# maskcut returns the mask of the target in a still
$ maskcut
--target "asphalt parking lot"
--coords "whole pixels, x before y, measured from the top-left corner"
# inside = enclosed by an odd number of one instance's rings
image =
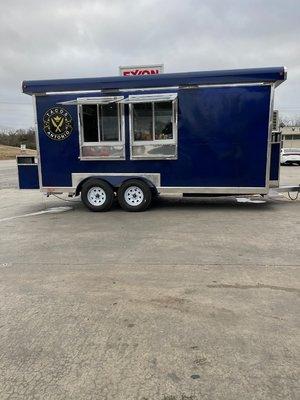
[[[273,195],[266,203],[238,203],[235,198],[199,199],[164,198],[146,213],[126,213],[116,206],[108,213],[90,213],[78,202],[67,202],[54,198],[45,199],[38,191],[17,191],[16,186],[16,168],[13,161],[2,161],[0,168],[0,400],[25,399],[75,399],[198,400],[299,399],[299,338],[300,250],[300,201],[290,201],[286,197]],[[282,167],[281,184],[300,184],[300,167]],[[69,211],[57,209],[52,212],[51,207],[69,207]]]

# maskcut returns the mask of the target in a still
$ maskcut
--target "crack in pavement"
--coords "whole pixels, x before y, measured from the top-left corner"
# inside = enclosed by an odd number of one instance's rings
[[[223,283],[219,284],[210,284],[206,286],[209,288],[220,288],[241,289],[267,289],[284,291],[289,292],[296,292],[294,293],[300,294],[300,289],[289,287],[284,287],[272,285],[258,283],[255,285],[244,285],[236,283],[237,284],[228,284]]]

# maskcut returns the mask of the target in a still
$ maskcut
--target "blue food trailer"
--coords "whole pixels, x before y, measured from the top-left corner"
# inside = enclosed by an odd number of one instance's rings
[[[280,140],[272,135],[272,121],[274,89],[287,78],[285,67],[263,68],[164,74],[159,75],[28,81],[23,81],[22,88],[24,93],[32,95],[36,121],[37,158],[23,155],[18,157],[19,185],[21,189],[39,189],[48,195],[66,193],[72,196],[80,195],[84,204],[92,211],[104,211],[110,209],[115,196],[123,209],[130,211],[141,211],[149,207],[154,196],[169,193],[180,193],[186,196],[205,196],[267,194],[270,188],[279,186],[280,150]]]

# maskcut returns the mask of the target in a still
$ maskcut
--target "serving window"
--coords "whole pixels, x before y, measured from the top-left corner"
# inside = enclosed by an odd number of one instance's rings
[[[152,159],[172,159],[177,158],[177,94],[171,93],[166,94],[144,95],[132,95],[121,102],[129,104],[130,116],[131,159],[137,159],[145,158]]]
[[[124,106],[119,102],[125,97],[121,96],[97,97],[79,98],[76,100],[63,103],[66,104],[76,104],[78,108],[80,139],[80,159],[115,159],[117,160],[125,158],[124,131]]]
[[[81,138],[81,158],[92,159],[124,159],[125,157],[123,110],[123,105],[118,102],[123,97],[101,97],[103,98],[95,99],[91,98],[87,101],[82,100],[78,107],[79,107]]]

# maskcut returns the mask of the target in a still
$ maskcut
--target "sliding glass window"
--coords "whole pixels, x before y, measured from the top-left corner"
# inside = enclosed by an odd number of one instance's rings
[[[86,99],[78,99],[78,108],[80,117],[81,143],[81,158],[92,159],[124,159],[125,155],[124,134],[124,111],[123,113],[124,105],[119,103],[119,98],[117,102],[110,98],[100,98],[98,99],[88,98]]]
[[[132,120],[134,141],[149,141],[172,140],[174,127],[173,124],[174,120],[173,113],[173,106],[172,102],[159,102],[153,103],[140,103],[132,104]]]
[[[131,159],[177,159],[177,93],[163,93],[165,94],[137,95],[132,95],[122,102],[129,105],[130,117]]]
[[[83,128],[83,136],[84,142],[116,142],[120,141],[120,129],[121,127],[119,113],[119,104],[115,103],[111,103],[107,104],[103,104],[99,105],[95,104],[92,105],[88,104],[82,104]]]

